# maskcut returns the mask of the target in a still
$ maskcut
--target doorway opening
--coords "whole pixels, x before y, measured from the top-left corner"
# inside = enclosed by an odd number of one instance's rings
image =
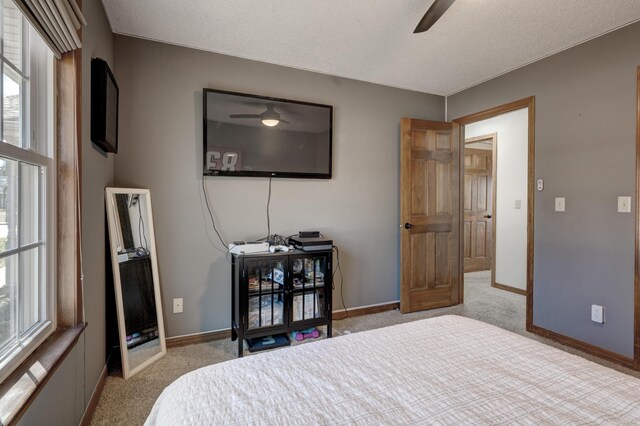
[[[462,142],[461,163],[461,233],[461,295],[465,290],[482,291],[483,297],[501,297],[500,293],[506,291],[525,297],[519,304],[517,315],[522,315],[527,329],[531,326],[532,311],[533,257],[534,144],[534,98],[532,97],[454,120],[461,125]]]

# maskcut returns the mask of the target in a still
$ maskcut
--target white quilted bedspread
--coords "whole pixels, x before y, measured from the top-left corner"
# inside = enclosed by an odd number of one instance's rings
[[[615,424],[640,425],[640,380],[524,337],[478,321],[456,316],[443,316],[314,342],[212,365],[184,375],[164,390],[156,402],[147,420],[146,425],[345,424],[505,424]]]

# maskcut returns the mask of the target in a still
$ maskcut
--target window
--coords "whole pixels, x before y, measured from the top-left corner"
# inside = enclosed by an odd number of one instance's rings
[[[53,55],[36,32],[32,30],[12,0],[0,0],[0,31],[2,38],[0,45],[0,66],[2,73],[0,84],[0,214],[0,380],[2,380],[55,329],[55,270],[54,249],[55,166],[53,155]]]

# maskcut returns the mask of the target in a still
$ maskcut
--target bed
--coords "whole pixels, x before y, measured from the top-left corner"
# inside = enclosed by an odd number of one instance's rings
[[[618,424],[640,425],[640,380],[511,332],[472,319],[456,316],[442,316],[290,347],[209,366],[184,375],[165,389],[156,402],[147,420],[146,425],[345,424]]]

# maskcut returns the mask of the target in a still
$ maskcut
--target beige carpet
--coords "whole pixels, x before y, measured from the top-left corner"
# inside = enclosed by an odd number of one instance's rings
[[[212,364],[234,359],[237,352],[237,344],[228,340],[223,340],[170,349],[165,357],[128,380],[110,376],[107,381],[92,421],[93,425],[138,425],[143,424],[155,400],[166,386],[182,375],[192,370]],[[525,331],[525,296],[493,288],[489,285],[490,277],[489,271],[465,274],[465,303],[454,307],[403,315],[396,311],[392,311],[334,322],[334,335],[347,334],[447,314],[456,314],[480,320],[544,342],[640,378],[640,373],[609,363],[532,335]],[[341,313],[334,316],[341,319]]]

